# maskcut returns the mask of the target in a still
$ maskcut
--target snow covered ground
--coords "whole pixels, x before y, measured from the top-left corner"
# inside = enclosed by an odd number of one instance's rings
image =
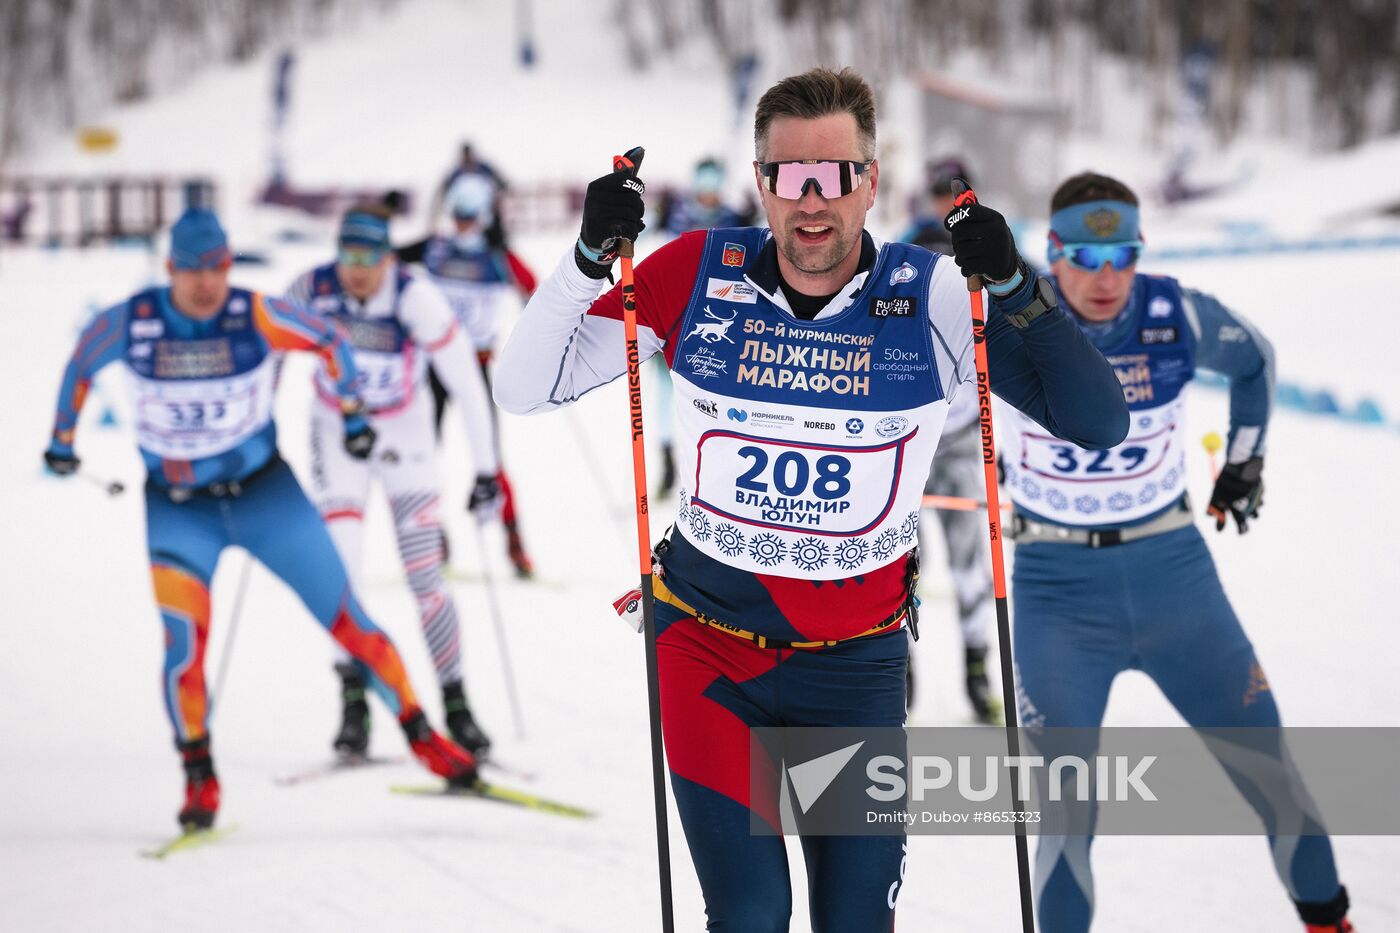
[[[411,764],[374,769],[287,789],[272,782],[326,757],[338,710],[329,641],[284,587],[259,568],[252,570],[227,682],[212,723],[231,839],[162,863],[136,857],[171,831],[182,783],[157,690],[162,638],[147,579],[138,463],[118,379],[104,377],[80,428],[79,450],[92,474],[123,478],[131,491],[113,500],[80,479],[58,482],[38,470],[61,369],[87,305],[115,301],[142,284],[154,268],[141,251],[96,250],[80,254],[8,251],[0,258],[0,372],[8,373],[0,482],[0,930],[25,931],[643,930],[657,927],[642,643],[612,616],[610,598],[634,582],[627,503],[630,475],[623,392],[613,385],[567,413],[535,421],[507,416],[503,434],[540,583],[507,581],[497,536],[489,543],[525,710],[527,737],[514,737],[483,586],[458,582],[472,697],[504,760],[539,773],[530,789],[599,810],[597,821],[575,822],[469,801],[393,797],[389,784],[419,778]],[[518,76],[509,45],[508,5],[417,0],[384,23],[305,47],[297,90],[294,171],[305,182],[429,183],[464,134],[526,178],[587,177],[616,149],[643,140],[658,177],[677,179],[728,130],[727,96],[695,63],[665,67],[633,91],[633,118],[608,123],[596,103],[570,104],[586,68],[618,45],[596,22],[542,33],[540,54],[550,70]],[[1209,538],[1228,590],[1257,645],[1288,721],[1296,725],[1400,725],[1390,701],[1399,638],[1390,572],[1400,511],[1388,481],[1400,434],[1284,410],[1272,427],[1265,512],[1250,535]],[[1281,376],[1400,407],[1390,350],[1400,338],[1393,297],[1400,283],[1393,252],[1203,261],[1151,267],[1212,291],[1247,314],[1276,342]],[[1174,929],[1277,931],[1298,927],[1259,838],[1118,838],[1095,844],[1100,930],[1145,933]],[[283,222],[242,202],[262,172],[266,68],[260,64],[201,76],[172,98],[113,113],[125,143],[104,167],[219,170],[229,187],[228,214],[236,239],[262,237]],[[1010,839],[913,837],[899,928],[1003,931],[1016,926],[1014,851]],[[930,554],[915,725],[962,722],[961,661],[949,589]],[[367,608],[395,637],[434,716],[440,714],[410,595],[400,582],[385,509],[376,503],[366,538]],[[1338,838],[1338,856],[1362,932],[1400,930],[1400,840],[1381,837]],[[278,406],[284,452],[297,470],[305,467],[309,363],[290,364]],[[1114,686],[1111,725],[1173,725],[1179,720],[1144,676],[1126,675]],[[276,249],[271,267],[238,268],[238,282],[272,290],[329,253],[329,240]],[[211,675],[221,664],[244,555],[230,551],[216,579]],[[673,853],[680,930],[703,928],[701,901],[673,810]],[[1225,394],[1193,389],[1192,435],[1226,428]],[[446,504],[465,499],[463,439],[452,431],[443,458]],[[541,273],[551,269],[571,235],[524,237],[521,249]],[[453,514],[454,561],[471,571],[481,559],[464,516]],[[402,755],[401,738],[380,710],[374,751]],[[54,146],[34,166],[97,169]],[[1191,464],[1197,500],[1209,490],[1204,453]],[[538,2],[538,22],[567,13],[570,3]],[[793,930],[806,929],[806,906],[797,897]],[[98,423],[110,404],[118,426]]]

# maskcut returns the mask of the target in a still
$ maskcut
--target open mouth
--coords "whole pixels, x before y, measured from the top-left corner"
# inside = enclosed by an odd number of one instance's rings
[[[825,241],[834,234],[833,228],[820,224],[804,224],[795,228],[794,233],[799,242],[810,244],[817,244]]]

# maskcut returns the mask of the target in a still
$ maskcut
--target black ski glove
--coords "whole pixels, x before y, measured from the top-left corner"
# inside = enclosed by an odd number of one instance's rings
[[[51,447],[43,453],[43,458],[50,472],[60,477],[70,476],[78,471],[81,461],[73,453],[61,451]]]
[[[467,510],[481,522],[488,520],[501,502],[501,490],[497,475],[479,474],[476,478],[467,502]]]
[[[1233,517],[1241,534],[1248,532],[1248,520],[1256,517],[1262,502],[1263,487],[1262,476],[1263,458],[1257,456],[1241,463],[1227,463],[1218,475],[1206,513],[1215,518],[1217,532],[1225,528],[1227,514]]]
[[[1015,275],[1020,262],[1011,230],[1000,213],[972,200],[955,207],[945,219],[944,224],[951,237],[954,260],[964,277],[980,276],[992,283],[1008,281]]]
[[[616,259],[619,237],[634,241],[647,226],[643,222],[645,185],[636,177],[645,151],[640,146],[615,159],[613,171],[591,182],[586,190],[580,236],[575,248],[575,260],[582,272],[592,278],[607,278],[612,262]]]
[[[345,429],[344,446],[347,452],[357,460],[364,460],[368,459],[373,449],[376,438],[376,434],[363,414],[359,412],[353,412],[344,415],[344,425]]]

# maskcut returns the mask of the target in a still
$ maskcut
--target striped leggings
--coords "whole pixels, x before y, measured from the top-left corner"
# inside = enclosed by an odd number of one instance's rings
[[[419,611],[420,625],[441,685],[462,681],[460,630],[457,609],[443,577],[442,527],[435,464],[435,439],[428,409],[420,396],[403,412],[373,421],[379,439],[369,461],[354,460],[343,449],[339,415],[318,405],[311,434],[313,492],[326,524],[359,592],[367,582],[360,564],[363,513],[372,477],[379,480],[388,496],[399,553]]]

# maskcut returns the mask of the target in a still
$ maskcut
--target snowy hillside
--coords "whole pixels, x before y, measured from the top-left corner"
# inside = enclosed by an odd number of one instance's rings
[[[0,931],[97,931],[642,931],[658,927],[641,639],[616,620],[609,601],[634,582],[625,396],[617,384],[548,419],[505,418],[505,447],[540,582],[507,580],[496,528],[485,554],[499,583],[528,734],[513,736],[485,590],[478,581],[455,584],[465,628],[465,665],[473,702],[505,761],[539,775],[521,786],[599,811],[598,820],[577,822],[472,801],[393,797],[389,785],[420,778],[414,765],[384,766],[287,789],[273,780],[323,761],[339,714],[330,643],[287,589],[254,568],[212,729],[230,839],[162,863],[136,857],[173,831],[182,780],[158,693],[162,638],[146,568],[139,468],[120,380],[107,373],[86,408],[77,447],[90,472],[125,480],[131,491],[113,500],[80,479],[61,482],[39,472],[60,373],[87,308],[124,298],[157,270],[139,250],[7,251],[0,258],[0,370],[9,374],[0,484]],[[1391,575],[1400,508],[1386,478],[1400,449],[1400,388],[1390,350],[1400,342],[1396,252],[1360,251],[1146,263],[1214,293],[1252,318],[1276,344],[1281,378],[1383,402],[1392,423],[1378,428],[1283,409],[1271,429],[1266,506],[1249,536],[1209,536],[1228,591],[1256,646],[1291,725],[1400,725],[1391,700],[1400,633]],[[648,177],[681,182],[701,154],[735,150],[728,92],[699,54],[626,81],[600,80],[598,70],[625,53],[607,19],[576,16],[567,0],[536,0],[541,70],[517,70],[509,4],[414,0],[382,22],[302,48],[290,141],[293,179],[303,183],[430,185],[466,137],[516,179],[588,179],[620,148],[646,144]],[[1180,929],[1272,933],[1299,927],[1260,838],[1113,838],[1095,844],[1099,931],[1149,933]],[[234,241],[269,243],[286,218],[253,209],[247,198],[264,176],[269,68],[266,61],[200,76],[176,95],[110,114],[124,144],[98,161],[57,143],[30,166],[51,171],[163,169],[218,172]],[[913,837],[899,930],[1012,930],[1018,915],[1011,839]],[[911,724],[951,724],[967,719],[952,594],[935,553],[926,558],[927,613],[916,655],[922,688]],[[366,527],[367,609],[395,637],[435,720],[441,715],[411,596],[401,580],[386,509],[376,500]],[[1360,933],[1400,930],[1400,839],[1352,836],[1335,842]],[[464,440],[452,430],[441,465],[457,568],[476,575],[482,559],[460,506],[467,491]],[[283,452],[298,471],[306,467],[310,365],[302,358],[289,364],[277,404]],[[1109,725],[1169,725],[1180,721],[1146,677],[1131,673],[1115,684]],[[236,268],[239,284],[279,291],[296,273],[331,256],[328,229],[318,241],[274,248],[271,266]],[[221,665],[244,554],[226,553],[215,584],[211,674]],[[673,808],[672,835],[680,930],[703,929],[701,899]],[[1225,393],[1192,389],[1190,436],[1226,429]],[[1260,184],[1219,209],[1246,220],[1277,216],[1278,189]],[[574,236],[565,230],[519,241],[535,271],[547,274]],[[1147,213],[1153,236],[1187,238],[1216,221],[1205,207],[1190,216]],[[379,707],[373,749],[384,756],[405,754],[398,731]],[[1199,502],[1210,489],[1204,453],[1192,462],[1191,490]],[[1393,175],[1393,160],[1356,159],[1348,171]],[[796,897],[793,930],[807,929],[805,899]],[[804,884],[801,856],[791,847],[794,882]]]

